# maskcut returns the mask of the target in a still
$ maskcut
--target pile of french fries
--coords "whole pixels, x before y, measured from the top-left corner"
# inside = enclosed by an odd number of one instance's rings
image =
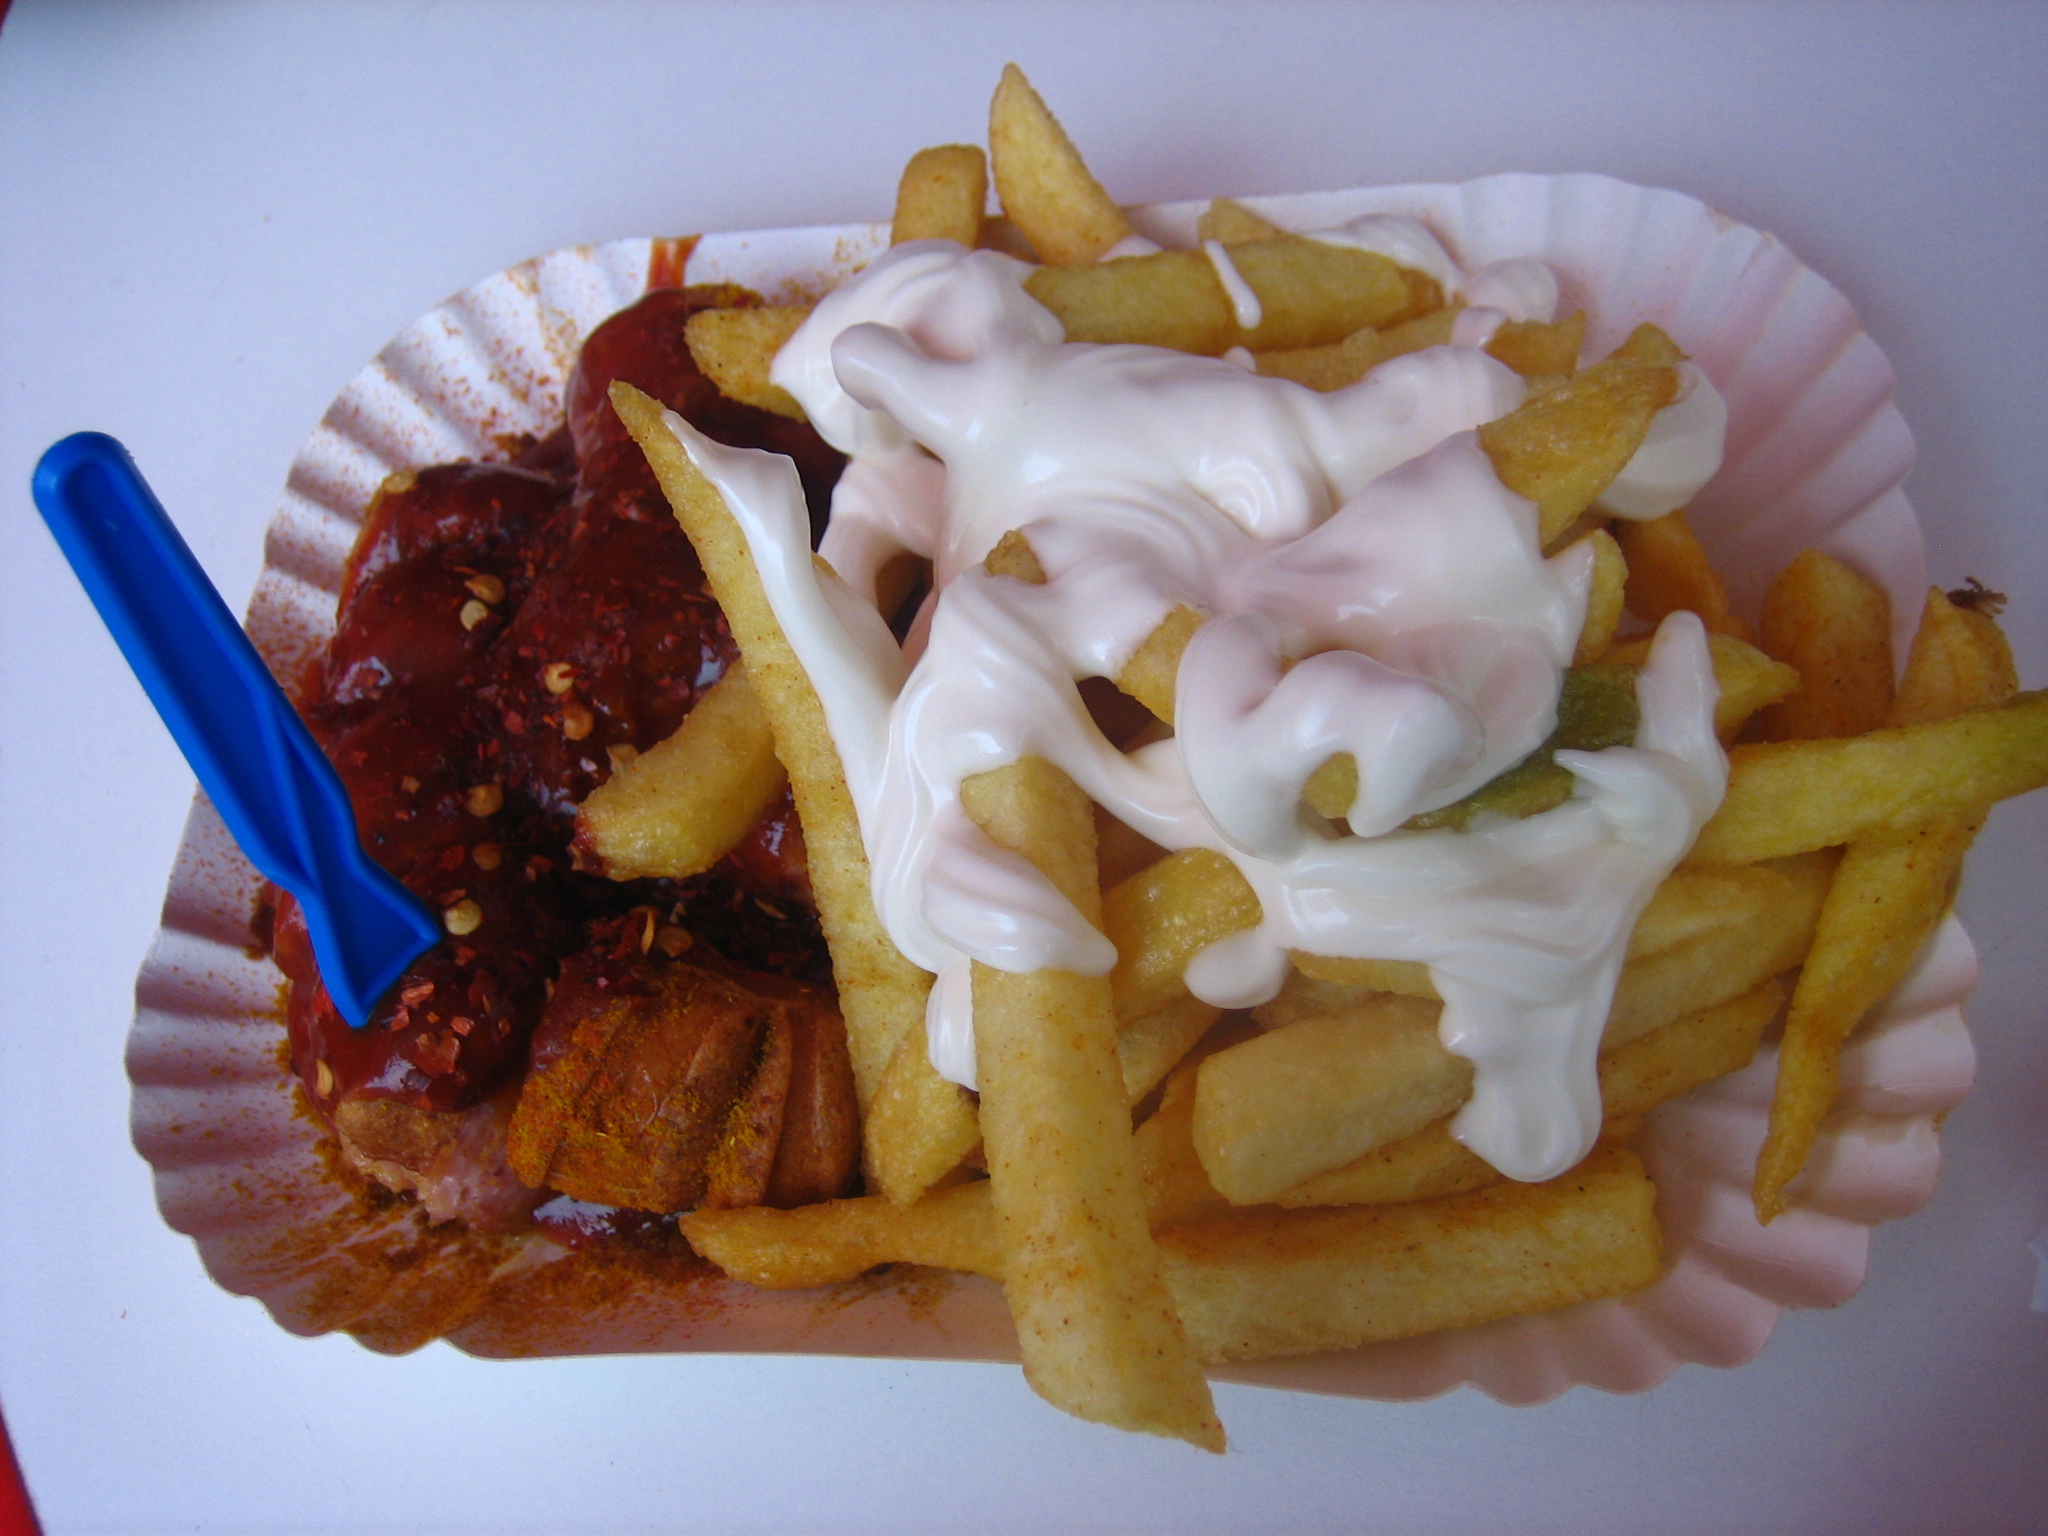
[[[861,836],[818,695],[781,631],[730,511],[643,394],[614,385],[614,397],[698,551],[744,657],[670,744],[623,770],[584,807],[582,833],[617,870],[683,876],[709,866],[790,781],[841,995],[863,1115],[867,1196],[792,1210],[699,1211],[681,1220],[691,1245],[735,1276],[764,1287],[819,1287],[895,1262],[975,1272],[1004,1284],[1029,1381],[1070,1413],[1223,1448],[1202,1364],[1357,1346],[1625,1293],[1652,1283],[1661,1268],[1654,1188],[1627,1143],[1644,1111],[1745,1065],[1782,1017],[1781,1074],[1754,1190],[1760,1220],[1781,1212],[1834,1099],[1841,1046],[1902,977],[1950,904],[1961,860],[1992,802],[2048,783],[2048,694],[2020,694],[1991,593],[1930,594],[1896,687],[1886,595],[1843,562],[1810,550],[1777,577],[1752,634],[1681,513],[1612,525],[1593,506],[1677,391],[1678,349],[1647,325],[1607,360],[1581,368],[1582,316],[1554,324],[1507,324],[1488,349],[1530,381],[1527,403],[1480,432],[1501,480],[1536,504],[1546,551],[1589,539],[1597,575],[1577,661],[1642,665],[1649,642],[1616,635],[1688,609],[1709,629],[1731,772],[1726,802],[1636,925],[1601,1048],[1604,1136],[1584,1163],[1543,1185],[1506,1182],[1449,1133],[1473,1071],[1437,1039],[1437,994],[1423,965],[1300,955],[1280,996],[1246,1017],[1201,1004],[1181,980],[1189,958],[1260,919],[1257,897],[1227,859],[1200,849],[1165,855],[1098,812],[1059,771],[1030,758],[964,785],[967,810],[996,843],[1029,859],[1114,941],[1119,962],[1107,978],[972,968],[979,1098],[938,1076],[925,1053],[927,976],[898,955],[874,912]],[[1297,238],[1225,200],[1201,220],[1260,298],[1260,322],[1245,330],[1207,257],[1183,250],[1102,260],[1132,229],[1014,65],[993,98],[988,150],[946,145],[913,156],[899,189],[892,236],[997,246],[1038,261],[1026,287],[1078,340],[1138,342],[1211,354],[1246,347],[1260,371],[1326,391],[1354,382],[1384,359],[1447,341],[1455,311],[1433,281],[1382,258]],[[805,311],[753,307],[697,314],[688,335],[701,367],[730,396],[800,417],[768,366]],[[1179,610],[1113,680],[1170,731],[1178,656],[1206,616]],[[1337,757],[1309,785],[1309,802],[1341,816],[1357,767]],[[1042,581],[1029,545],[1014,534],[989,559],[997,572]],[[991,169],[1002,218],[984,216]]]

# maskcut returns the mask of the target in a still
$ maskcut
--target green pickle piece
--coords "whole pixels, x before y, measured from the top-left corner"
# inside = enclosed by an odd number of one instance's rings
[[[1461,800],[1411,818],[1403,826],[1412,830],[1447,828],[1463,831],[1479,814],[1520,819],[1551,809],[1569,799],[1575,781],[1570,771],[1554,760],[1558,750],[1596,750],[1633,743],[1640,719],[1633,668],[1625,664],[1597,663],[1569,668],[1562,681],[1556,729],[1538,750]]]

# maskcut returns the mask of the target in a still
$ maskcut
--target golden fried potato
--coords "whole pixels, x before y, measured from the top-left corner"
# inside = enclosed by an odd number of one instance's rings
[[[1952,718],[1870,732],[1860,737],[1738,745],[1730,751],[1731,771],[1727,796],[1687,857],[1694,864],[1739,864],[1840,845],[1881,830],[1904,830],[1939,818],[1971,815],[1985,805],[2048,785],[2048,691],[2021,692],[2004,705],[1968,711]]]
[[[1203,252],[1167,251],[1079,266],[1042,268],[1026,278],[1026,290],[1061,320],[1070,341],[1140,343],[1215,357],[1238,345],[1257,351],[1315,346],[1338,340],[1362,328],[1391,325],[1441,308],[1444,299],[1435,280],[1400,267],[1377,253],[1283,235],[1230,247],[1228,258],[1260,302],[1261,322],[1250,329],[1240,325],[1235,307],[1209,256]]]
[[[1134,1106],[1144,1099],[1187,1054],[1216,1021],[1222,1010],[1187,993],[1176,1001],[1128,1022],[1119,1019],[1118,1048],[1124,1076],[1126,1100]]]
[[[972,248],[979,239],[988,190],[987,161],[980,147],[968,145],[942,145],[921,150],[910,159],[900,181],[891,232],[892,245],[923,239],[948,239]]]
[[[1655,414],[1676,399],[1679,385],[1676,366],[1684,357],[1655,326],[1643,325],[1608,359],[1553,385],[1534,389],[1518,409],[1479,428],[1480,439],[1504,485],[1538,505],[1542,542],[1547,547],[1596,501],[1641,445]]]
[[[733,1277],[766,1289],[796,1289],[842,1283],[884,1263],[908,1263],[1002,1277],[1002,1256],[985,1179],[934,1191],[912,1204],[900,1205],[879,1197],[837,1200],[785,1210],[766,1207],[693,1212],[678,1222],[692,1248]]]
[[[1345,1348],[1536,1312],[1639,1289],[1657,1278],[1661,1253],[1653,1187],[1638,1160],[1624,1149],[1604,1145],[1578,1167],[1543,1185],[1502,1181],[1468,1194],[1409,1204],[1292,1211],[1252,1211],[1165,1227],[1158,1238],[1166,1274],[1193,1345],[1206,1360],[1240,1360]]]
[[[1708,644],[1719,692],[1715,708],[1715,730],[1724,745],[1734,741],[1757,711],[1790,696],[1799,686],[1799,676],[1792,668],[1765,655],[1753,645],[1724,633],[1709,633]],[[1641,667],[1646,665],[1653,637],[1646,636],[1610,647],[1603,660]]]
[[[1178,851],[1103,894],[1103,927],[1120,956],[1111,980],[1118,1018],[1128,1021],[1160,1010],[1187,994],[1182,975],[1192,956],[1218,939],[1255,925],[1262,919],[1258,899],[1236,868],[1224,856],[1202,848]]]
[[[1760,635],[1761,649],[1798,672],[1802,686],[1793,696],[1763,712],[1761,723],[1766,740],[1783,740],[1856,736],[1885,725],[1890,711],[1894,685],[1889,598],[1882,589],[1840,561],[1811,548],[1801,553],[1774,579],[1764,598]]]
[[[1260,374],[1288,379],[1325,393],[1356,383],[1374,367],[1393,358],[1448,343],[1460,304],[1454,303],[1385,327],[1364,327],[1336,341],[1324,345],[1271,349],[1253,354]]]
[[[1753,643],[1755,637],[1748,623],[1732,610],[1724,583],[1709,561],[1683,509],[1647,521],[1617,520],[1613,531],[1628,562],[1627,610],[1653,626],[1675,610],[1695,612],[1710,632]]]
[[[1603,659],[1611,645],[1623,613],[1629,568],[1622,547],[1608,530],[1597,529],[1586,536],[1594,555],[1593,580],[1589,592],[1586,616],[1575,648],[1574,665],[1585,665]]]
[[[1082,1418],[1179,1438],[1220,1452],[1224,1433],[1160,1275],[1137,1172],[1109,981],[1065,972],[1007,973],[973,964],[973,1007],[984,1148],[1004,1263],[1004,1282],[1028,1381],[1048,1401]],[[1100,916],[1091,806],[1069,779],[1041,759],[1030,759],[968,779],[962,786],[962,807],[997,845],[1030,861],[1088,918]]]
[[[1584,343],[1585,312],[1578,310],[1561,322],[1507,321],[1500,325],[1484,350],[1525,378],[1545,380],[1568,376],[1577,371],[1579,356]]]
[[[1440,1004],[1386,993],[1329,1015],[1300,1019],[1208,1057],[1200,1066],[1192,1124],[1194,1143],[1211,1185],[1235,1205],[1259,1204],[1312,1175],[1351,1161],[1372,1149],[1400,1139],[1455,1110],[1471,1094],[1472,1064],[1444,1048],[1436,1033]]]
[[[1227,246],[1273,237],[1284,231],[1261,215],[1231,199],[1219,198],[1213,200],[1197,220],[1197,238],[1202,241],[1213,240]]]
[[[797,401],[769,379],[775,355],[811,313],[807,306],[758,306],[745,308],[700,310],[687,319],[684,338],[699,369],[728,398],[802,422],[808,419]]]
[[[1804,1164],[1838,1089],[1840,1050],[1870,1010],[1895,988],[1946,911],[1965,855],[1985,817],[1981,812],[1939,818],[1920,826],[1871,834],[1849,844],[1829,892],[1787,1021],[1769,1131],[1756,1168],[1755,1201],[1759,1219],[1767,1223],[1784,1210],[1786,1188]],[[1928,597],[1893,717],[1924,721],[2003,701],[2017,689],[2010,648],[1993,621],[1958,608],[1935,590]]]
[[[1170,726],[1174,719],[1173,701],[1175,682],[1182,653],[1195,632],[1206,620],[1206,615],[1183,603],[1170,612],[1121,669],[1116,680],[1119,689],[1145,705],[1161,721]]]
[[[1784,1004],[1788,989],[1783,979],[1769,979],[1727,1001],[1691,1013],[1602,1054],[1597,1065],[1607,1133],[1647,1109],[1748,1065],[1765,1031]],[[1288,1207],[1393,1202],[1430,1198],[1480,1187],[1500,1177],[1496,1171],[1452,1138],[1448,1116],[1402,1140],[1382,1146],[1344,1166],[1328,1170],[1278,1193],[1276,1203]]]
[[[932,978],[898,953],[873,909],[867,857],[838,755],[820,701],[772,610],[742,533],[715,487],[699,471],[667,425],[659,403],[620,381],[610,390],[614,407],[638,442],[700,559],[737,642],[790,779],[805,837],[820,922],[832,957],[858,1095],[866,1116],[900,1045],[923,1056],[925,1005]],[[939,1078],[926,1059],[919,1075],[932,1079],[914,1099],[926,1116],[890,1118],[891,1134],[947,1149],[973,1146],[974,1107],[963,1091]],[[922,1152],[892,1153],[866,1125],[866,1166],[884,1193],[906,1203],[924,1192],[891,1177],[898,1167],[927,1171],[937,1159]]]
[[[994,183],[1003,211],[1047,263],[1058,266],[1092,262],[1132,232],[1126,217],[1091,174],[1066,133],[1015,63],[1006,65],[991,103],[989,138]]]
[[[740,663],[735,663],[700,699],[672,737],[625,762],[578,807],[573,848],[578,867],[616,879],[683,878],[705,871],[739,843],[781,796],[787,781],[765,716]]]
[[[1326,1168],[1387,1153],[1359,1174],[1374,1188],[1409,1189],[1408,1198],[1449,1192],[1469,1154],[1450,1159],[1447,1129],[1431,1133],[1443,1142],[1392,1149],[1409,1131],[1456,1108],[1469,1088],[1469,1067],[1442,1046],[1435,1035],[1436,1003],[1427,968],[1409,963],[1301,959],[1339,976],[1299,976],[1254,1015],[1271,1033],[1208,1056],[1201,1068],[1208,1114],[1199,1160],[1208,1172],[1207,1186],[1242,1204],[1262,1201]],[[1603,1036],[1602,1053],[1620,1053],[1700,1012],[1730,1006],[1806,956],[1835,862],[1831,854],[1817,854],[1752,868],[1681,871],[1665,883],[1640,921]],[[1408,1009],[1413,1022],[1389,1044],[1373,1033],[1383,1014]],[[1404,997],[1374,990],[1388,981],[1412,995]],[[1625,1096],[1619,1113],[1634,1113],[1645,1105]],[[1711,1033],[1727,1023],[1719,1018],[1696,1026]]]
[[[1182,1063],[1167,1079],[1157,1110],[1138,1127],[1134,1140],[1136,1158],[1145,1193],[1148,1219],[1156,1227],[1202,1214],[1219,1214],[1233,1209],[1211,1183],[1196,1148],[1193,1129],[1199,1060]]]
[[[1962,710],[2009,699],[2019,690],[2018,674],[2010,646],[1993,616],[2004,598],[1978,589],[1949,594],[1931,588],[1887,722],[1891,726],[1905,726],[1948,717]]]
[[[1832,853],[1813,853],[1739,869],[1680,869],[1661,886],[1644,913],[1622,969],[1602,1040],[1610,1049],[1701,1007],[1723,1002],[1797,962],[1807,949],[1835,865]],[[1414,962],[1348,959],[1295,953],[1294,964],[1314,979],[1433,999],[1437,995],[1426,966]]]

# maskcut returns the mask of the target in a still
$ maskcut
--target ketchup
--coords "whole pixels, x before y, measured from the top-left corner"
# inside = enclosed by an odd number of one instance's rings
[[[505,465],[450,464],[394,477],[378,494],[344,575],[336,636],[305,687],[305,718],[347,785],[366,851],[443,916],[449,937],[413,965],[361,1030],[348,1027],[320,984],[299,908],[279,895],[273,952],[292,984],[288,1018],[294,1068],[324,1114],[346,1099],[388,1099],[429,1111],[463,1111],[526,1071],[531,1036],[563,961],[590,946],[593,928],[643,906],[681,922],[735,968],[823,981],[830,973],[810,904],[801,840],[787,797],[721,866],[692,880],[618,883],[574,871],[569,852],[575,806],[610,775],[614,749],[646,750],[668,736],[737,654],[724,618],[643,457],[609,407],[607,386],[622,377],[677,410],[719,441],[789,454],[802,476],[817,528],[843,460],[804,425],[724,399],[694,366],[683,333],[693,310],[741,301],[736,289],[658,289],[593,332],[568,387],[566,427]]]

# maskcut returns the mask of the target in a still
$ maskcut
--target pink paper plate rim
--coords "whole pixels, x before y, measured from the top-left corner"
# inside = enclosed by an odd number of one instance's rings
[[[1587,175],[1508,177],[1245,200],[1284,228],[1313,228],[1375,211],[1420,217],[1466,265],[1536,254],[1557,269],[1567,305],[1588,310],[1590,353],[1605,353],[1641,321],[1661,323],[1720,387],[1731,405],[1728,463],[1691,512],[1741,606],[1752,608],[1771,572],[1809,544],[1851,560],[1889,590],[1904,642],[1925,589],[1920,530],[1902,491],[1913,442],[1892,401],[1893,372],[1842,296],[1770,236],[1729,220],[1684,194]],[[1687,1363],[1732,1367],[1762,1348],[1784,1307],[1837,1305],[1862,1283],[1872,1224],[1910,1214],[1929,1198],[1940,1166],[1935,1121],[1967,1092],[1975,1061],[1960,1010],[1976,980],[1975,952],[1952,918],[1844,1060],[1844,1094],[1782,1219],[1760,1228],[1749,1208],[1748,1181],[1766,1120],[1776,1055],[1652,1113],[1638,1144],[1657,1181],[1668,1250],[1663,1278],[1638,1295],[1399,1343],[1214,1370],[1218,1379],[1349,1396],[1413,1401],[1471,1384],[1505,1404],[1539,1404],[1576,1385],[1641,1392]],[[249,947],[257,880],[202,797],[196,803],[169,883],[162,926],[140,974],[129,1052],[134,1144],[154,1168],[160,1209],[227,1290],[255,1297],[295,1333],[351,1327],[375,1347],[406,1348],[420,1339],[376,1334],[378,1307],[423,1298],[465,1265],[502,1286],[547,1273],[565,1252],[541,1237],[501,1244],[484,1257],[426,1243],[408,1207],[365,1211],[356,1189],[337,1178],[280,1053],[279,973]],[[638,238],[552,252],[456,294],[401,333],[341,393],[292,465],[247,620],[278,676],[296,678],[330,634],[341,567],[374,489],[388,473],[458,458],[500,458],[507,437],[550,429],[583,336],[642,292],[656,241]],[[677,1351],[826,1353],[901,1358],[1015,1360],[1015,1343],[997,1286],[972,1278],[898,1270],[823,1292],[763,1293],[712,1277],[622,1291],[542,1337],[491,1313],[458,1320],[449,1341],[482,1356]],[[820,293],[881,249],[882,225],[710,235],[687,248],[689,281],[736,281],[783,299]],[[1135,209],[1136,227],[1168,244],[1189,245],[1202,203]],[[380,1291],[395,1253],[407,1263],[406,1284]]]

